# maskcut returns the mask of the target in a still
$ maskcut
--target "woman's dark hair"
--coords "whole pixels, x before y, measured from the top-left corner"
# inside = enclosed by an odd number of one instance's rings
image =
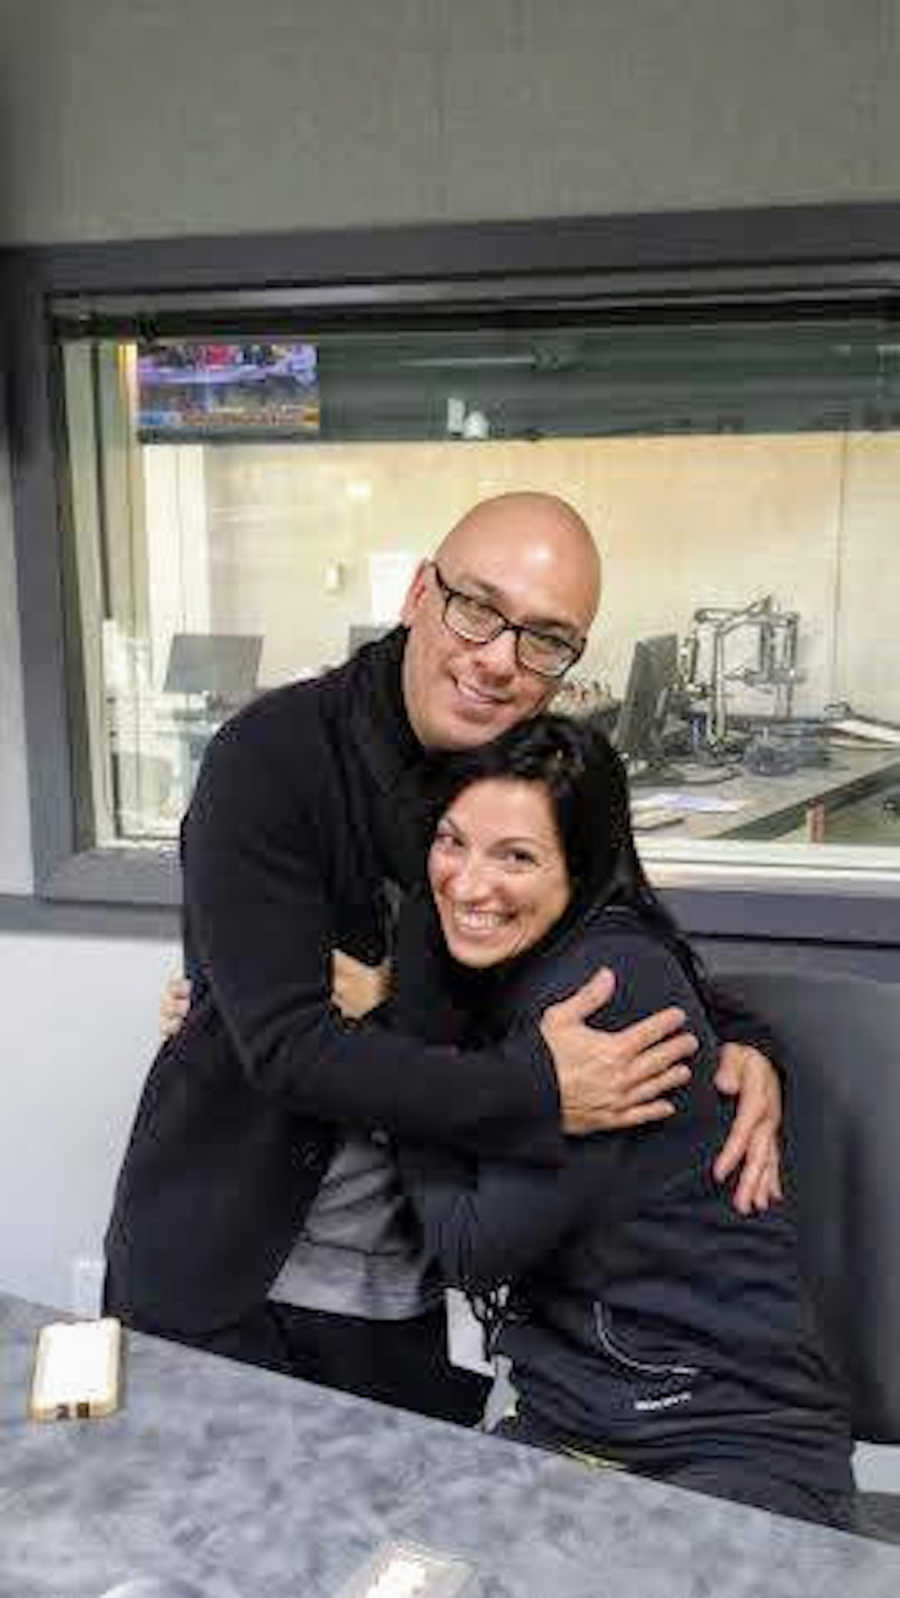
[[[427,786],[432,806],[432,832],[442,814],[465,789],[482,780],[517,780],[540,784],[549,795],[573,887],[573,901],[549,938],[577,925],[582,915],[594,906],[621,905],[632,909],[674,954],[709,1014],[709,990],[702,967],[673,919],[649,884],[638,857],[631,825],[627,776],[622,762],[597,722],[544,713],[515,726],[488,744],[435,758],[428,767]],[[470,1304],[484,1331],[486,1348],[492,1353],[511,1308],[505,1287],[482,1293],[467,1291]],[[432,947],[437,959],[447,963],[444,997],[456,998],[464,1008],[470,976],[453,970],[442,939]],[[439,991],[420,981],[414,1002],[424,1007],[419,1024],[425,1037],[434,1021]],[[474,973],[474,983],[483,981],[485,973]]]
[[[596,721],[545,713],[516,725],[488,744],[442,756],[429,772],[428,788],[433,808],[433,825],[461,792],[476,782],[494,779],[533,782],[542,785],[550,797],[573,888],[573,909],[577,915],[596,904],[613,903],[631,907],[673,950],[701,997],[706,1000],[706,982],[698,961],[675,922],[647,880],[637,854],[631,823],[627,776],[622,762]]]

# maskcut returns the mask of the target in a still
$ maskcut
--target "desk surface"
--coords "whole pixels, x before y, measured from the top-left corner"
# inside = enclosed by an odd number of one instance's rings
[[[645,838],[753,838],[788,829],[807,807],[820,801],[827,804],[863,796],[874,788],[900,777],[900,751],[896,750],[835,747],[829,766],[807,767],[786,775],[763,776],[741,770],[732,778],[695,787],[679,785],[677,781],[641,784],[634,793],[649,806],[655,793],[685,794],[690,797],[741,801],[741,807],[735,810],[685,813],[682,821],[662,830],[638,835]]]
[[[625,1598],[752,1598],[895,1598],[900,1589],[900,1549],[586,1466],[140,1336],[129,1337],[126,1402],[120,1414],[104,1421],[36,1424],[23,1419],[35,1329],[48,1313],[0,1294],[0,1595],[4,1598],[97,1598],[128,1577],[166,1577],[194,1583],[204,1598],[329,1598],[387,1540],[408,1539],[467,1558],[476,1569],[471,1598],[594,1598],[607,1591]]]

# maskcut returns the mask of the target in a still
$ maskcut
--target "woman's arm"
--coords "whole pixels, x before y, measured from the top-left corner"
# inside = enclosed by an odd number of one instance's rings
[[[539,1170],[508,1161],[468,1161],[427,1148],[400,1150],[401,1173],[422,1224],[426,1249],[438,1259],[446,1281],[475,1293],[522,1276],[555,1248],[568,1233],[589,1223],[613,1224],[633,1210],[649,1190],[658,1195],[699,1156],[705,1160],[720,1134],[720,1113],[712,1083],[716,1043],[699,998],[673,953],[637,926],[591,933],[561,969],[542,969],[540,985],[533,997],[539,1008],[549,986],[555,997],[580,981],[583,963],[603,962],[616,972],[616,990],[611,1006],[602,1015],[603,1028],[628,1026],[650,1008],[673,1003],[682,1007],[702,1044],[692,1079],[674,1094],[677,1113],[657,1128],[602,1134],[584,1140],[566,1139],[563,1166]],[[510,1039],[537,1023],[527,1015],[510,1029]]]
[[[402,1181],[420,1220],[426,1254],[438,1261],[444,1281],[475,1295],[522,1276],[569,1233],[589,1219],[612,1210],[620,1138],[603,1133],[586,1140],[568,1140],[565,1165],[552,1169],[507,1162],[468,1162],[430,1147],[401,1148],[399,1158]]]

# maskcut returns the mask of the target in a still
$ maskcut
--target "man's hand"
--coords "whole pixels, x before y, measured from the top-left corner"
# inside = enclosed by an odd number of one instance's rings
[[[768,1059],[755,1048],[737,1043],[727,1043],[721,1047],[715,1085],[721,1093],[738,1097],[737,1109],[731,1131],[713,1167],[713,1174],[718,1181],[724,1181],[744,1162],[733,1197],[734,1208],[747,1215],[752,1208],[761,1211],[782,1197],[778,1135],[782,1112],[781,1089],[777,1074]]]
[[[336,949],[332,958],[332,1001],[341,1012],[345,1019],[360,1019],[384,1001],[388,996],[390,981],[390,966],[387,960],[376,966],[368,965]]]
[[[179,1032],[190,1007],[191,989],[190,981],[182,976],[172,976],[168,980],[162,994],[159,1009],[159,1024],[161,1036],[165,1038],[174,1037]]]
[[[586,1024],[587,1018],[608,1003],[616,983],[612,972],[603,968],[571,997],[545,1010],[540,1030],[552,1055],[557,1073],[564,1131],[579,1136],[599,1130],[615,1130],[660,1120],[674,1113],[674,1106],[663,1096],[689,1079],[691,1072],[685,1060],[697,1050],[697,1039],[684,1029],[685,1012],[671,1007],[617,1032],[604,1032]]]

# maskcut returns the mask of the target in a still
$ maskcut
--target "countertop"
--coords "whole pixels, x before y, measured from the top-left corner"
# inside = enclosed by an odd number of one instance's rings
[[[608,1591],[618,1598],[848,1598],[895,1598],[900,1589],[900,1549],[587,1466],[138,1335],[128,1335],[124,1406],[108,1420],[35,1424],[25,1418],[35,1331],[53,1313],[0,1294],[0,1595],[4,1598],[99,1598],[127,1578],[165,1577],[193,1583],[203,1598],[331,1598],[383,1543],[407,1539],[467,1559],[476,1572],[465,1598],[591,1598]]]

